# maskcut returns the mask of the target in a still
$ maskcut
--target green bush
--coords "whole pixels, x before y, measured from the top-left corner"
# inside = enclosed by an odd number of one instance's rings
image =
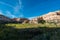
[[[40,23],[44,24],[45,22],[45,20],[39,20],[38,23]]]

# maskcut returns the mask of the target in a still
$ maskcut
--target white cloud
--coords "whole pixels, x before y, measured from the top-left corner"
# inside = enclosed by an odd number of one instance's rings
[[[6,11],[7,14],[5,15],[13,18],[16,17],[15,15],[11,14],[11,12],[10,11]]]
[[[0,10],[0,14],[3,15],[7,15],[5,14],[4,14],[2,10]]]
[[[22,14],[20,14],[19,17],[24,17],[24,15]]]
[[[19,6],[18,5],[14,7],[14,12],[18,12],[19,10]]]
[[[0,14],[4,14],[3,13],[0,9]]]
[[[22,4],[21,0],[18,0],[18,2],[16,6],[15,5],[14,10],[16,12],[20,12],[18,11],[22,9]]]
[[[24,17],[23,13],[20,11],[23,7],[21,0],[18,0],[18,3],[17,4],[14,8],[14,15],[15,13],[19,14],[19,17]]]
[[[19,10],[23,8],[22,1],[20,0],[18,0],[17,4],[14,8],[14,9],[19,11]]]
[[[0,4],[6,5],[14,9],[14,6],[11,5],[5,2],[0,1]]]
[[[21,10],[23,7],[22,2],[23,1],[19,0],[19,5]]]
[[[19,17],[23,17],[24,16],[22,12],[19,11],[21,10],[23,6],[21,0],[18,0],[18,2],[16,6],[13,6],[5,2],[0,1],[0,4],[6,5],[14,9],[14,14],[17,13],[15,14],[19,14]],[[6,13],[7,17],[8,15],[12,17],[17,17],[15,15],[12,15],[10,11],[6,11],[7,15]],[[2,11],[0,14],[3,14]]]

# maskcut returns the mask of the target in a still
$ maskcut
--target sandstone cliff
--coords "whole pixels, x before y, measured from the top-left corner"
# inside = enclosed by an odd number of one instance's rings
[[[32,23],[38,23],[38,20],[42,18],[40,17],[44,18],[41,20],[45,20],[47,22],[56,22],[60,23],[60,11],[56,11],[54,12],[50,12],[41,16],[39,16],[35,18],[34,18],[29,22]]]

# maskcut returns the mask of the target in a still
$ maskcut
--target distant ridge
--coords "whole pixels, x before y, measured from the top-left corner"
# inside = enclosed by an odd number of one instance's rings
[[[5,16],[1,14],[0,15],[0,20],[5,21],[11,21],[11,19],[10,18]]]

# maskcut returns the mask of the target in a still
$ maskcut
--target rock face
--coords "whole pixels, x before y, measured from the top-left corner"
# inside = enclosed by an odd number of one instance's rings
[[[34,24],[32,23],[37,24],[38,24],[37,18],[34,18],[28,22],[31,24]]]
[[[38,21],[41,20],[45,20],[47,22],[59,22],[60,24],[60,11],[56,11],[54,12],[50,12],[44,15],[34,18],[30,21],[30,23],[34,23],[38,24]]]
[[[21,24],[29,23],[30,20],[23,20],[25,21]]]
[[[38,18],[34,18],[29,22],[31,23],[38,24],[42,19],[43,21],[43,17],[36,17]]]
[[[43,19],[47,22],[60,22],[60,11],[56,12],[49,12],[48,14],[44,15],[43,14]]]
[[[11,19],[5,16],[0,14],[0,21],[3,21],[8,22],[6,21],[10,22],[13,22],[24,23],[22,24],[27,23],[38,24],[40,22],[42,21],[40,20],[45,20],[47,22],[55,22],[60,23],[60,11],[56,11],[54,12],[50,12],[44,15],[36,17],[30,20],[26,18],[15,18]]]

